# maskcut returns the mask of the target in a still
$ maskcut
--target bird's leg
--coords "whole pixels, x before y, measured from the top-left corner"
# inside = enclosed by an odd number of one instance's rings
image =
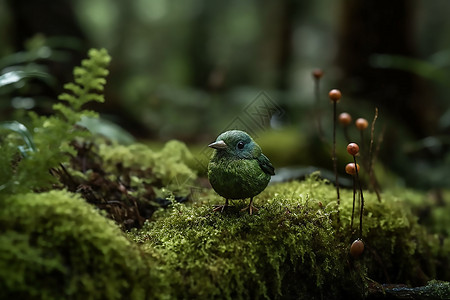
[[[226,199],[226,201],[224,205],[215,205],[215,208],[212,210],[215,211],[215,212],[221,210],[219,211],[223,212],[225,208],[229,206],[228,201],[228,199]]]
[[[250,201],[249,206],[241,210],[242,211],[249,209],[247,210],[249,210],[249,214],[252,215],[253,210],[257,211],[259,209],[253,206],[253,198],[254,197],[250,198]]]

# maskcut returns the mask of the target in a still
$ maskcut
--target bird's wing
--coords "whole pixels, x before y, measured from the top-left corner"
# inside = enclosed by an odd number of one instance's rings
[[[265,155],[261,153],[261,155],[257,157],[257,160],[262,170],[266,173],[271,175],[275,175],[274,168],[270,161],[269,160]]]

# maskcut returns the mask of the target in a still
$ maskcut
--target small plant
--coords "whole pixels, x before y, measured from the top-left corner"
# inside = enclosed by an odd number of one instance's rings
[[[356,127],[361,131],[365,130],[368,126],[368,121],[366,119],[362,118],[358,118],[355,122]]]
[[[329,97],[331,101],[333,104],[333,142],[332,153],[333,167],[335,175],[336,186],[336,190],[338,202],[338,207],[340,203],[339,183],[338,178],[337,166],[336,147],[336,130],[337,114],[336,109],[337,111],[337,104],[341,98],[341,94],[340,90],[336,89],[332,89],[329,93]]]
[[[366,171],[368,175],[368,179],[372,188],[372,190],[376,193],[378,201],[381,201],[381,197],[379,184],[376,178],[373,168],[373,163],[375,159],[377,153],[379,149],[374,152],[374,138],[375,124],[377,120],[378,116],[378,108],[375,108],[375,112],[374,117],[371,124],[370,135],[370,141],[367,149],[366,147],[364,133],[364,132],[369,126],[369,122],[364,118],[358,118],[355,122],[356,127],[360,133],[360,145],[361,149],[360,152],[360,156],[362,161],[362,165]],[[382,135],[380,135],[379,139],[378,148],[382,139]],[[364,144],[364,149],[362,148]]]
[[[315,101],[317,118],[316,119],[318,133],[320,138],[323,140],[324,138],[323,132],[321,124],[321,115],[320,117],[321,111],[319,110],[320,104],[320,81],[324,74],[324,72],[320,69],[317,69],[313,70],[312,74],[314,81],[314,89]]]
[[[360,132],[360,144],[363,145],[364,143],[364,132],[368,127],[368,121],[364,118],[358,118],[355,122],[356,129],[357,128]]]
[[[375,112],[373,120],[371,126],[371,133],[369,150],[368,167],[368,172],[370,181],[373,188],[377,196],[378,201],[382,202],[381,201],[380,188],[373,169],[374,154],[373,151],[374,138],[375,124],[378,117],[378,108],[375,108]]]
[[[110,62],[111,58],[105,49],[91,49],[88,54],[89,58],[82,61],[81,66],[74,67],[74,83],[68,83],[63,86],[68,92],[61,94],[58,98],[59,100],[68,102],[69,106],[65,106],[60,102],[54,105],[53,109],[60,112],[67,120],[73,124],[79,121],[82,116],[91,115],[97,116],[97,114],[91,111],[81,110],[82,106],[88,102],[94,101],[104,103],[104,95],[98,92],[102,92],[106,83],[106,77],[109,73],[107,68]]]
[[[339,116],[338,121],[339,119],[339,123],[343,126],[344,130],[344,134],[347,141],[348,142],[350,142],[350,140],[348,132],[348,127],[351,123],[352,122],[352,118],[350,114],[346,112],[342,112]]]
[[[314,79],[319,80],[321,79],[324,73],[323,74],[323,70],[319,69],[314,69],[316,70],[313,70],[312,74],[314,78]]]
[[[351,221],[351,225],[350,227],[352,232],[353,226],[354,214],[356,195],[356,182],[355,178],[356,174],[356,170],[357,168],[359,173],[359,166],[357,163],[355,168],[355,163],[348,163],[345,168],[346,173],[350,175],[352,175],[353,191],[353,199],[352,210]]]
[[[358,167],[354,168],[355,172],[356,180],[359,186],[360,192],[360,198],[361,202],[360,209],[360,222],[359,235],[361,238],[362,234],[362,220],[364,205],[364,200],[362,188],[361,183],[359,179],[359,176]],[[355,165],[357,166],[356,158],[356,156],[359,152],[360,149],[357,143],[349,143],[347,147],[347,151],[349,154],[353,156],[354,164]]]
[[[378,108],[375,108],[375,112],[374,117],[371,124],[370,135],[370,142],[367,149],[365,146],[363,150],[364,140],[364,132],[369,126],[369,122],[364,118],[358,118],[355,122],[355,126],[360,132],[360,140],[361,150],[360,154],[362,162],[362,164],[368,175],[368,179],[370,183],[372,190],[376,193],[378,201],[381,201],[380,187],[375,175],[373,168],[373,163],[379,148],[374,152],[374,138],[375,124],[377,120],[378,116]],[[378,141],[378,148],[382,140],[382,134],[380,134]]]
[[[359,238],[354,241],[353,242],[350,248],[350,255],[355,258],[357,258],[363,253],[364,249],[364,242],[360,239]]]
[[[61,95],[59,99],[69,104],[57,103],[52,108],[58,113],[51,116],[39,116],[35,113],[30,112],[31,123],[28,127],[20,126],[18,133],[26,138],[21,141],[8,134],[2,141],[3,155],[0,160],[0,167],[7,169],[13,167],[13,171],[0,177],[0,193],[14,194],[39,190],[44,191],[53,187],[58,183],[56,178],[49,170],[62,168],[64,164],[69,162],[70,158],[76,155],[76,151],[70,143],[78,137],[89,135],[86,130],[76,124],[84,116],[96,116],[94,112],[83,110],[81,106],[90,101],[104,102],[104,98],[99,92],[103,91],[103,87],[106,82],[105,78],[108,73],[107,67],[111,59],[106,50],[91,49],[88,54],[89,58],[82,61],[82,67],[76,67],[74,71],[75,83],[69,83],[64,86],[69,92]],[[32,142],[36,151],[29,151],[26,155],[20,150],[23,146],[24,140],[27,145]],[[31,134],[23,135],[27,132]]]
[[[353,156],[354,161],[353,168],[350,173],[354,171],[360,190],[360,215],[359,238],[353,242],[350,248],[350,254],[355,258],[360,256],[364,250],[364,244],[362,240],[362,222],[364,206],[364,200],[362,188],[358,173],[358,165],[356,162],[356,156],[359,152],[359,148],[358,144],[354,143],[349,143],[347,147],[347,152]],[[354,200],[355,198],[355,188],[354,190]],[[352,223],[353,221],[353,211],[352,213]],[[353,207],[354,209],[354,204]]]

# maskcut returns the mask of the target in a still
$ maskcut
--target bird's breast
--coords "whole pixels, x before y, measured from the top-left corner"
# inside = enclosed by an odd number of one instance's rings
[[[253,197],[255,196],[264,190],[270,180],[270,176],[263,171],[256,159],[236,159],[223,158],[219,159],[212,159],[208,166],[208,177],[213,188],[220,196],[230,199],[243,199]]]

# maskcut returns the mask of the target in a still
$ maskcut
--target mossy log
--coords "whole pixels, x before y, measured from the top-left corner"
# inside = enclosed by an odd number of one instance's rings
[[[210,208],[224,200],[210,192],[199,192],[194,203],[190,206],[177,204],[140,230],[131,235],[146,252],[157,253],[173,278],[173,289],[177,298],[213,298],[236,299],[260,298],[277,299],[329,299],[347,296],[362,298],[368,295],[370,282],[403,283],[413,286],[424,285],[433,278],[450,280],[449,265],[450,244],[448,239],[440,239],[437,235],[429,234],[409,208],[409,203],[423,197],[422,193],[406,192],[397,194],[385,193],[383,203],[378,201],[375,194],[367,193],[363,221],[363,237],[356,236],[359,220],[355,220],[353,230],[351,227],[352,190],[343,190],[339,212],[333,186],[315,175],[304,181],[271,185],[257,199],[255,205],[260,208],[257,215],[250,216],[239,210],[247,204],[243,201],[234,201],[235,206],[222,213],[213,213]],[[355,259],[349,255],[350,244],[356,238],[363,238],[366,250],[360,258]]]
[[[364,215],[363,239],[366,247],[364,253],[357,260],[349,255],[349,245],[358,236],[353,232],[359,225],[356,218],[353,231],[350,227],[351,219],[352,191],[342,190],[340,207],[338,212],[333,186],[313,175],[305,181],[277,184],[268,187],[255,201],[260,210],[252,216],[240,211],[247,203],[243,201],[233,201],[234,206],[221,213],[212,211],[212,207],[224,200],[207,189],[198,189],[188,205],[175,203],[168,209],[159,211],[144,226],[125,235],[113,221],[79,197],[66,191],[20,194],[1,198],[0,223],[0,298],[47,299],[311,299],[363,298],[371,295],[374,282],[407,284],[409,288],[426,285],[430,279],[450,280],[450,243],[448,238],[429,233],[418,221],[410,208],[410,203],[416,203],[423,195],[415,192],[385,193],[381,204],[374,194],[367,193]],[[444,284],[440,294],[421,289],[433,299],[449,299],[449,293]],[[385,285],[384,298],[389,290]]]

